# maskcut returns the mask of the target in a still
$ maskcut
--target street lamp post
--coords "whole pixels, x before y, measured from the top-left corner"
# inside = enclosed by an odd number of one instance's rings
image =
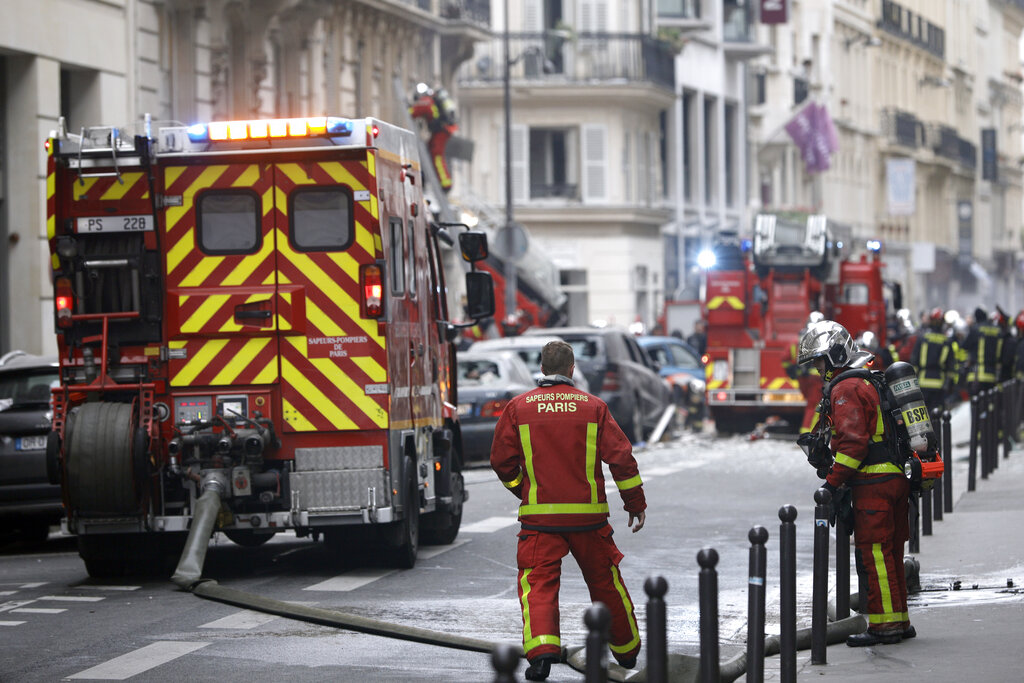
[[[505,155],[505,191],[506,221],[503,233],[506,257],[505,266],[505,300],[506,318],[515,314],[517,281],[516,265],[512,256],[514,246],[513,223],[514,217],[512,188],[511,101],[510,74],[511,64],[509,22],[509,5],[512,0],[504,0],[504,28],[503,37],[504,59],[504,85]]]

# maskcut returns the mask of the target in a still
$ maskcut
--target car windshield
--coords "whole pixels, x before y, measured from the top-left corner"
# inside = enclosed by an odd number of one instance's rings
[[[461,385],[487,385],[500,383],[502,375],[500,366],[496,362],[483,360],[460,360],[458,363],[458,378]]]
[[[35,371],[13,372],[0,373],[0,410],[18,406],[29,405],[48,404],[50,400],[50,389],[59,385],[58,375],[56,369],[45,368]]]
[[[598,338],[580,338],[578,339],[569,339],[565,340],[573,347],[574,357],[578,360],[591,360],[597,358],[600,353],[600,346]]]

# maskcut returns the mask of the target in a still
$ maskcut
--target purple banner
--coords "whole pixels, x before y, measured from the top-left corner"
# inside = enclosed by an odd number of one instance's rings
[[[787,22],[788,18],[789,0],[760,0],[760,22],[763,24],[783,24]]]
[[[830,156],[839,149],[837,132],[825,107],[812,102],[803,109],[786,125],[785,129],[798,148],[805,163],[807,173],[823,172],[830,168]]]

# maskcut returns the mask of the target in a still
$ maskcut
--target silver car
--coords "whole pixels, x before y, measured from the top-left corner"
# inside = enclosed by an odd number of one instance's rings
[[[518,336],[484,340],[473,343],[468,350],[474,352],[511,351],[516,353],[524,362],[531,372],[535,381],[539,382],[543,375],[540,364],[541,351],[548,342],[562,340],[559,336],[552,335],[548,336]],[[589,383],[580,368],[576,366],[572,378],[576,387],[583,391],[590,392]]]

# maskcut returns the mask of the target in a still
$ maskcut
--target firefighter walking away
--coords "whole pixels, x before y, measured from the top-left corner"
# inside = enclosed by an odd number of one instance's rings
[[[626,669],[634,668],[641,643],[633,603],[618,567],[623,556],[612,539],[602,463],[607,463],[635,533],[645,525],[645,495],[631,445],[602,400],[575,387],[571,378],[575,361],[571,345],[559,340],[547,344],[542,348],[541,367],[544,376],[538,388],[514,398],[503,411],[495,430],[490,462],[500,481],[522,501],[518,510],[521,529],[518,535],[518,589],[523,621],[523,647],[529,663],[525,678],[535,681],[546,680],[552,663],[564,661],[560,636],[558,598],[562,557],[571,552],[579,565],[593,601],[605,603],[612,615],[609,643],[614,658]]]
[[[821,418],[815,436],[820,437],[808,449],[809,459],[825,479],[823,487],[830,490],[836,507],[847,496],[852,496],[852,511],[858,573],[866,579],[868,628],[865,632],[849,636],[846,643],[851,647],[898,643],[903,639],[916,637],[916,632],[909,620],[903,546],[909,539],[909,510],[910,484],[900,464],[901,454],[895,439],[895,426],[884,417],[881,393],[875,381],[877,375],[861,370],[873,356],[870,352],[859,350],[847,330],[837,322],[826,320],[811,325],[800,338],[798,361],[802,364],[813,364],[826,383],[823,393]]]

